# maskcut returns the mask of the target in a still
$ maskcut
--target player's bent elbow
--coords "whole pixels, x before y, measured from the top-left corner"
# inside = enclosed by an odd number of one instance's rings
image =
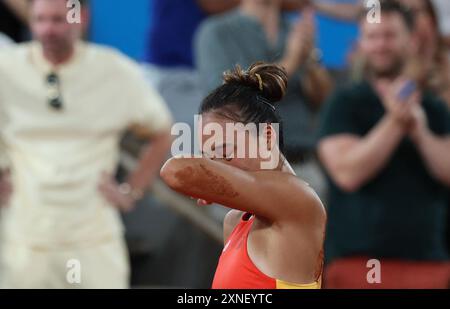
[[[179,163],[179,159],[175,158],[171,158],[164,164],[160,171],[160,176],[165,183],[171,188],[175,190],[179,189],[181,186],[182,181],[181,180],[179,174],[181,167]]]
[[[313,217],[318,224],[326,224],[327,220],[327,212],[325,207],[316,192],[311,188],[304,192],[306,193],[302,202],[302,207],[303,205],[300,215],[302,217],[304,217],[304,212],[307,208],[309,212],[309,213],[313,215]]]

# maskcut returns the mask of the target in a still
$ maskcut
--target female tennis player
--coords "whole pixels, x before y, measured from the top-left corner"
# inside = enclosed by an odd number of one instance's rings
[[[167,161],[161,171],[162,178],[172,189],[187,196],[198,199],[200,205],[217,203],[233,209],[227,215],[224,222],[224,234],[225,246],[218,264],[212,287],[216,289],[259,289],[320,288],[323,263],[323,247],[326,219],[324,207],[315,192],[304,182],[297,177],[283,155],[283,135],[281,121],[274,104],[282,99],[287,89],[287,76],[285,70],[275,64],[255,63],[247,70],[237,69],[224,75],[224,84],[211,93],[203,102],[200,109],[202,120],[200,136],[204,145],[209,144],[211,148],[203,147],[203,158],[173,158]],[[261,130],[246,132],[244,140],[228,143],[239,134],[226,129],[227,124],[265,124]],[[223,131],[219,138],[211,140],[213,134],[202,134],[208,125],[219,126]],[[277,164],[268,169],[263,164],[269,158]],[[257,154],[252,157],[250,149],[255,144],[258,148]],[[243,157],[236,155],[243,146],[246,151]],[[278,133],[274,125],[279,123]]]

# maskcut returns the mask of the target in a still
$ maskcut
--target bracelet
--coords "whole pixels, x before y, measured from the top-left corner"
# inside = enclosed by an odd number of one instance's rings
[[[133,189],[129,183],[123,183],[119,185],[119,192],[124,195],[131,197],[134,201],[137,201],[143,198],[144,196],[144,191],[139,189]]]

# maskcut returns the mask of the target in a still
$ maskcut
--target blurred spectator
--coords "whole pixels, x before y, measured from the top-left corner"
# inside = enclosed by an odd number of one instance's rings
[[[422,83],[426,83],[427,87],[438,95],[450,106],[450,65],[448,55],[448,51],[445,45],[445,40],[440,31],[439,22],[432,0],[401,0],[402,4],[406,6],[411,11],[415,18],[415,34],[418,48],[416,58],[416,66],[421,69],[417,73],[421,75]]]
[[[195,50],[196,56],[196,61],[205,93],[220,85],[223,72],[237,64],[246,67],[258,60],[269,62],[278,62],[287,69],[290,78],[288,92],[286,97],[279,107],[279,111],[285,122],[286,153],[290,161],[298,162],[308,156],[314,150],[317,134],[317,112],[323,99],[331,88],[331,84],[327,74],[316,61],[314,50],[314,38],[315,34],[314,17],[312,11],[307,11],[302,18],[292,25],[282,17],[281,12],[282,1],[278,0],[259,1],[255,0],[243,0],[239,9],[226,14],[208,19],[200,28],[196,38]]]
[[[144,66],[147,79],[158,91],[168,104],[174,115],[176,121],[193,125],[193,116],[196,112],[203,95],[200,89],[200,82],[193,64],[193,36],[200,23],[211,14],[218,14],[236,6],[240,0],[154,0],[151,7],[152,11],[152,23],[150,27],[149,44]]]
[[[193,48],[192,43],[195,32],[202,21],[210,15],[220,14],[234,8],[239,5],[240,0],[153,0],[152,11],[153,21],[150,27],[150,34],[149,47],[147,53],[146,62],[162,67],[193,67]],[[295,10],[300,8],[303,0],[283,0],[283,8],[287,10]]]
[[[25,40],[26,26],[26,12],[27,4],[28,0],[0,0],[0,32],[4,33],[15,41],[20,42]]]
[[[438,23],[442,38],[442,42],[446,49],[447,53],[447,57],[450,57],[450,1],[446,0],[432,0],[434,5],[438,21]],[[448,216],[447,239],[449,251],[450,249],[450,210]],[[448,94],[450,91],[450,86],[447,85],[445,96],[448,106],[450,106],[450,95]],[[450,73],[446,72],[448,73],[447,78],[449,78]],[[447,68],[448,66],[448,59],[447,61]]]
[[[449,257],[445,241],[446,218],[450,175],[450,114],[445,104],[428,91],[413,87],[406,74],[409,59],[414,51],[413,29],[414,23],[411,13],[393,1],[382,2],[382,23],[369,23],[365,18],[361,19],[360,51],[367,60],[368,71],[364,81],[337,92],[326,107],[322,124],[319,153],[329,176],[330,190],[328,216],[329,222],[326,244],[326,257],[329,264],[326,273],[326,286],[332,288],[447,288],[450,277]],[[371,284],[367,279],[369,259],[378,259],[381,263],[381,284]]]
[[[83,0],[82,24],[67,22],[66,0],[32,0],[30,4],[30,24],[35,40],[0,52],[0,138],[10,161],[11,181],[7,172],[1,174],[2,183],[11,182],[12,194],[8,200],[8,190],[2,190],[4,205],[1,218],[0,287],[12,288],[126,288],[129,284],[129,267],[119,210],[128,211],[152,182],[170,146],[170,131],[171,117],[162,100],[144,81],[138,66],[114,50],[81,42],[82,29],[87,22],[87,6]],[[127,127],[152,143],[142,152],[137,169],[130,176],[127,183],[117,184],[112,178],[119,160],[119,141]],[[68,271],[72,269],[75,281],[78,267],[82,269],[81,282],[70,282],[67,278]]]
[[[450,65],[448,56],[448,52],[445,45],[445,39],[443,38],[439,28],[439,21],[432,0],[399,0],[397,1],[413,14],[414,22],[414,38],[417,42],[414,46],[415,55],[413,60],[411,61],[410,70],[413,75],[430,90],[432,91],[450,106]],[[364,74],[366,59],[356,51],[352,56],[351,60],[352,64],[352,73],[353,79],[358,80],[363,78]]]
[[[150,26],[149,44],[145,61],[145,67],[147,79],[159,92],[169,105],[177,121],[193,124],[193,119],[192,115],[196,113],[200,102],[204,96],[201,86],[202,82],[199,77],[193,59],[193,36],[201,22],[209,16],[223,13],[239,5],[240,0],[154,0],[152,6],[152,22]],[[287,10],[295,10],[300,8],[303,1],[291,0],[283,0],[283,8]]]

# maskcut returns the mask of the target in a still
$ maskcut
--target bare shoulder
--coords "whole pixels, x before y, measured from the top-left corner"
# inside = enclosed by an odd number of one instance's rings
[[[280,212],[283,212],[283,215],[279,217],[286,220],[297,220],[305,219],[310,222],[326,221],[326,213],[325,208],[317,194],[311,186],[293,174],[276,172],[261,172],[258,177],[262,186],[262,190],[267,190],[273,194],[272,201],[277,201],[272,207],[279,207]]]
[[[324,205],[315,191],[309,184],[304,181],[293,175],[286,175],[289,179],[287,182],[292,190],[292,197],[290,200],[293,206],[293,208],[299,210],[301,217],[311,216],[311,219],[316,219],[322,221],[326,221],[326,211]]]
[[[226,242],[232,232],[242,217],[244,213],[244,212],[237,210],[230,210],[226,215],[224,221],[224,242]]]

